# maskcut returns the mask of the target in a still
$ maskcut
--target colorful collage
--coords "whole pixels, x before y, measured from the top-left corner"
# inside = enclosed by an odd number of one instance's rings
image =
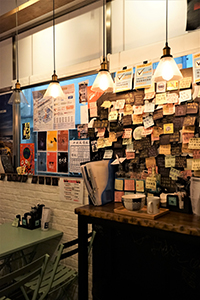
[[[38,142],[37,147],[38,153],[37,151],[38,163],[38,172],[63,173],[68,173],[68,130],[60,130],[56,131],[44,131],[38,132]]]

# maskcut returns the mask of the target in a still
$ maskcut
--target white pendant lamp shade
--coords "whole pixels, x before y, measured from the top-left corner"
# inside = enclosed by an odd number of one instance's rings
[[[91,90],[95,92],[113,92],[113,86],[114,84],[111,75],[108,70],[100,70],[92,86]]]
[[[98,74],[92,86],[91,90],[95,92],[113,92],[114,84],[113,80],[109,71],[108,70],[108,62],[105,57],[104,59],[103,57],[103,61],[101,64],[101,69],[100,69]]]
[[[20,88],[20,84],[18,81],[15,85],[15,89],[14,89],[12,94],[8,102],[8,104],[12,104],[10,105],[20,103],[28,104],[28,102],[25,96],[21,90]]]
[[[60,98],[64,99],[65,98],[65,94],[64,94],[60,85],[57,79],[57,75],[54,74],[52,77],[52,81],[49,85],[44,95],[44,98],[51,97],[56,98]]]
[[[157,82],[161,81],[178,80],[182,79],[183,76],[182,75],[175,61],[171,55],[163,55],[163,57],[161,57],[161,59],[158,65],[154,74],[154,81]]]
[[[52,76],[52,80],[49,85],[44,95],[44,99],[45,98],[53,97],[54,99],[59,98],[65,99],[65,95],[63,92],[58,80],[58,76],[56,74],[56,64],[55,59],[56,61],[55,54],[55,0],[53,0],[53,24],[52,28],[53,30],[53,58],[54,72]]]
[[[168,45],[168,0],[166,0],[166,41],[165,46],[163,49],[163,55],[160,59],[160,61],[157,67],[153,77],[154,82],[165,81],[181,80],[183,77],[176,63],[171,54],[171,49]]]

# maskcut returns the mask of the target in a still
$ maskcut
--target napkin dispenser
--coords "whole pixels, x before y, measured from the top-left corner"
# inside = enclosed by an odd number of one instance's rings
[[[94,161],[82,164],[81,166],[81,170],[84,181],[85,184],[89,195],[89,202],[96,206],[104,205],[105,204],[114,201],[114,186],[116,166],[111,165],[112,160],[102,160],[100,161]]]

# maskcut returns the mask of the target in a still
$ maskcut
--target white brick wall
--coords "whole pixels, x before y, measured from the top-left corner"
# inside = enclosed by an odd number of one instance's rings
[[[79,206],[81,206],[81,204],[66,202],[68,201],[60,201],[60,191],[59,186],[53,186],[38,184],[31,184],[31,176],[26,183],[19,182],[15,182],[7,181],[6,178],[2,182],[0,179],[0,224],[7,222],[12,222],[17,214],[24,215],[24,213],[30,211],[31,207],[39,204],[43,204],[47,207],[51,207],[52,215],[50,225],[53,228],[62,231],[63,235],[62,242],[65,242],[77,237],[78,235],[78,216],[74,213],[74,209]],[[74,268],[78,269],[78,262],[77,260],[78,256],[68,259],[66,263],[70,266]],[[84,204],[88,204],[88,201],[86,189],[84,187]],[[91,287],[91,268],[90,266],[89,275],[90,280],[89,285]],[[91,300],[91,294],[90,297]]]

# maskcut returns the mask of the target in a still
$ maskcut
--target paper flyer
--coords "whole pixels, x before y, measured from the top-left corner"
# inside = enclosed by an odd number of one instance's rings
[[[76,178],[72,177],[74,178],[60,178],[60,185],[59,183],[60,189],[60,200],[63,201],[67,201],[73,203],[78,203],[83,204],[83,179],[81,178]]]
[[[198,54],[193,54],[193,82],[195,83],[199,83],[200,81],[200,53],[196,53]]]
[[[65,99],[54,99],[54,120],[53,129],[61,130],[62,129],[71,129],[75,128],[75,89],[74,84],[72,84],[68,85],[62,86],[62,89],[65,94]]]
[[[81,173],[80,163],[83,162],[90,161],[90,144],[89,140],[84,140],[78,139],[80,140],[71,140],[70,143],[70,155],[69,162],[70,160],[69,168],[69,172],[76,173]]]
[[[121,70],[116,72],[115,82],[114,87],[114,91],[115,93],[124,91],[129,90],[133,89],[132,88],[133,70],[132,68],[128,68],[130,69]]]
[[[134,89],[149,88],[151,87],[152,83],[152,77],[153,73],[152,62],[150,62],[150,63],[138,65],[136,67],[134,79]]]
[[[45,131],[53,129],[53,98],[43,98],[44,90],[40,90],[42,91],[34,91],[32,92],[33,98],[33,131]]]

